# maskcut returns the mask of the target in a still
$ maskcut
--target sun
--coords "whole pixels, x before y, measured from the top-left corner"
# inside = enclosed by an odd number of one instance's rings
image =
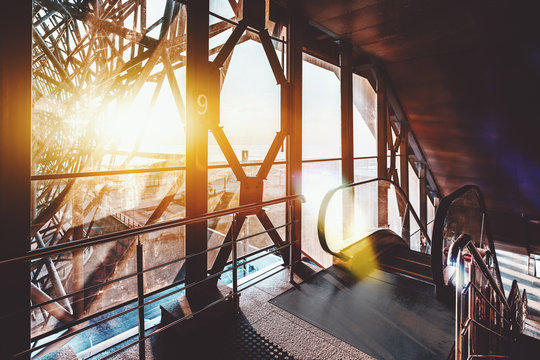
[[[118,150],[125,152],[179,153],[183,151],[185,140],[185,129],[177,108],[168,89],[162,89],[155,98],[154,90],[150,85],[142,88],[137,96],[133,101],[112,103],[105,111],[103,115],[101,140]]]

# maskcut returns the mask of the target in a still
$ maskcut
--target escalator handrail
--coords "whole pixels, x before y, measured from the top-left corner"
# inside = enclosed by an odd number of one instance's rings
[[[318,225],[317,225],[319,241],[322,249],[336,257],[341,258],[342,255],[331,250],[327,243],[325,228],[326,212],[331,199],[336,192],[342,189],[358,186],[374,182],[385,182],[395,187],[399,192],[407,203],[406,209],[410,212],[416,221],[421,230],[431,247],[432,241],[427,232],[425,227],[424,227],[405,193],[396,182],[385,178],[375,178],[358,182],[344,184],[328,191],[324,197],[319,210],[318,221]]]
[[[504,299],[504,289],[498,263],[488,214],[483,195],[479,187],[475,185],[464,185],[442,199],[436,209],[435,217],[432,234],[433,243],[432,244],[432,255],[431,259],[433,279],[436,285],[444,287],[442,256],[439,255],[433,256],[433,254],[442,254],[443,234],[445,222],[451,203],[469,191],[474,191],[481,211],[484,216],[484,227],[486,236],[488,240],[489,250],[491,251],[494,265],[497,277],[498,284],[497,288],[502,292]]]

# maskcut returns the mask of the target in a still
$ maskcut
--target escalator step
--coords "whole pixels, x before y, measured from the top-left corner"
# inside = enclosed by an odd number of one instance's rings
[[[399,252],[401,253],[393,254],[381,258],[379,264],[382,269],[392,272],[396,272],[411,276],[427,281],[433,281],[431,266],[422,261],[422,259],[416,256],[412,257],[415,259],[410,259],[407,253]]]
[[[408,259],[428,265],[431,265],[431,255],[414,251],[407,249],[396,249],[398,250],[391,255],[397,256]]]

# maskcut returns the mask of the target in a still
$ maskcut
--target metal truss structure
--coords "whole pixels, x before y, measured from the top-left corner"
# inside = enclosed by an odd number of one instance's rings
[[[34,96],[33,133],[33,219],[31,229],[32,248],[37,249],[82,239],[93,234],[100,215],[114,199],[115,184],[97,182],[93,177],[130,173],[130,162],[138,153],[139,139],[130,153],[122,154],[113,144],[102,141],[105,129],[99,116],[112,104],[134,102],[145,84],[154,84],[154,93],[148,107],[154,106],[164,81],[168,81],[181,122],[186,125],[186,106],[175,71],[185,66],[187,45],[186,32],[187,18],[186,5],[172,0],[166,0],[162,16],[149,22],[148,8],[153,1],[137,0],[34,0],[33,5],[33,92]],[[254,40],[261,43],[284,97],[286,96],[287,79],[276,51],[284,49],[285,25],[273,23],[269,34],[261,5],[242,7],[242,2],[229,1],[234,18],[218,18],[208,29],[210,40],[233,28],[226,42],[209,49],[207,57],[215,59],[210,63],[216,93],[199,101],[199,105],[212,110],[212,120],[208,127],[222,150],[240,186],[238,204],[243,205],[262,201],[263,184],[287,135],[286,123],[282,122],[282,129],[277,134],[256,176],[247,176],[219,122],[219,113],[208,103],[219,96],[235,46],[248,40]],[[134,245],[134,238],[118,242],[108,258],[114,263],[98,265],[97,276],[84,277],[84,265],[91,255],[92,249],[54,258],[47,258],[32,264],[32,302],[39,303],[66,295],[66,288],[75,293],[92,285],[91,279],[106,280]],[[41,317],[34,315],[33,329],[46,328],[51,316],[62,322],[69,322],[83,314],[99,291],[95,289],[91,294],[81,292],[70,303],[69,298],[40,307]],[[184,186],[184,175],[182,170],[144,223],[138,223],[121,212],[109,211],[108,231],[114,231],[112,217],[120,223],[115,228],[142,226],[157,222]],[[222,248],[210,270],[211,275],[224,269],[231,250],[231,246]],[[231,243],[244,223],[246,215],[237,218],[224,239],[225,243]],[[275,227],[263,208],[255,214],[266,230]],[[161,158],[160,166],[174,169],[185,169],[185,159],[180,157],[177,164]],[[286,243],[275,229],[268,233],[278,247]],[[231,199],[230,195],[227,201],[219,201],[217,207],[228,207]],[[85,116],[90,118],[82,127],[78,119]],[[283,253],[286,263],[289,254]]]
[[[231,0],[219,2],[234,15],[227,17],[210,11],[208,1],[162,0],[157,7],[155,0],[32,0],[32,74],[31,161],[30,188],[31,218],[29,229],[30,246],[19,246],[0,261],[11,264],[28,252],[43,252],[99,235],[156,224],[174,216],[192,219],[231,207],[236,201],[239,206],[261,204],[265,183],[281,149],[286,151],[286,196],[299,196],[302,188],[302,60],[304,52],[315,62],[317,56],[340,68],[341,105],[342,174],[344,183],[354,181],[353,124],[353,73],[367,77],[377,90],[378,176],[399,182],[396,168],[399,161],[401,185],[407,193],[409,162],[418,160],[424,207],[428,185],[436,192],[436,186],[397,99],[385,84],[386,77],[379,66],[358,65],[350,45],[343,39],[331,39],[305,22],[300,1]],[[75,331],[90,315],[113,308],[103,300],[107,293],[106,285],[132,265],[138,242],[135,236],[118,239],[101,254],[94,246],[32,259],[28,280],[20,271],[19,279],[29,282],[31,329],[18,329],[34,343],[60,330]],[[260,45],[280,91],[280,126],[261,163],[240,162],[220,121],[220,96],[236,46],[250,40]],[[280,253],[286,265],[292,268],[301,256],[301,226],[296,226],[282,238],[263,206],[238,214],[225,225],[217,219],[186,224],[183,244],[186,257],[181,263],[187,297],[197,309],[208,292],[199,283],[210,277],[213,288],[229,261],[234,244],[248,218],[256,218]],[[185,156],[140,151],[143,134],[141,129],[129,151],[120,147],[117,139],[110,136],[107,120],[112,108],[130,106],[144,98],[148,114],[156,107],[160,93],[168,89],[174,102],[175,114],[185,131]],[[213,136],[226,160],[219,168],[230,169],[239,185],[235,189],[212,191],[208,179],[208,134]],[[151,194],[151,201],[135,216],[128,213],[133,207],[121,205],[124,182],[131,176],[140,177],[139,191]],[[222,234],[215,258],[207,257],[210,231],[219,227]],[[302,219],[301,205],[294,202],[283,216],[288,224]],[[381,224],[388,223],[388,213],[381,204],[379,219]],[[245,170],[248,166],[260,166],[254,176]],[[147,158],[150,165],[137,165],[136,159]],[[12,346],[28,355],[26,344]],[[425,206],[419,213],[425,225]],[[185,84],[178,74],[186,72]],[[21,319],[28,315],[19,313],[15,317]]]

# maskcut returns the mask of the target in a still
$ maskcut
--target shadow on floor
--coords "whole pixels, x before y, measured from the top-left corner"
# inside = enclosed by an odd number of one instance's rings
[[[151,342],[154,360],[204,359],[294,359],[289,354],[256,332],[241,311],[239,314],[227,315],[218,320],[213,321],[204,328],[193,332],[183,331],[181,335],[174,327],[154,336]]]

